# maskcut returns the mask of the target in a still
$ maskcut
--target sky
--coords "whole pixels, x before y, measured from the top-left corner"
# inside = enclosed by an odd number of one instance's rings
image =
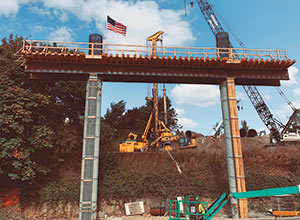
[[[164,30],[163,46],[180,46],[215,47],[215,39],[195,1],[192,9],[188,3],[185,12],[184,0],[132,0],[128,1],[116,0],[0,0],[0,35],[1,39],[12,34],[35,40],[50,40],[78,42],[88,42],[89,34],[96,33],[103,35],[105,42],[110,43],[146,45],[145,39],[159,30]],[[299,75],[300,63],[300,45],[299,41],[300,31],[300,0],[294,0],[285,1],[279,0],[210,0],[217,12],[217,16],[221,15],[248,48],[257,49],[280,49],[287,50],[288,57],[299,61],[289,68],[290,81],[282,81],[281,89],[296,107],[300,107],[300,79]],[[215,85],[200,85],[166,84],[167,94],[178,114],[178,121],[183,126],[183,130],[191,130],[207,135],[213,134],[213,128],[222,117],[219,87]],[[150,96],[151,84],[141,83],[117,83],[103,82],[102,110],[102,116],[113,102],[126,101],[127,109],[145,104],[145,97]],[[261,86],[258,87],[273,115],[285,124],[292,112],[292,110],[278,93],[274,87]],[[250,128],[261,130],[267,130],[255,110],[241,86],[236,86],[236,92],[242,108],[239,112],[239,120],[246,120]],[[106,15],[127,26],[127,37],[109,31],[106,36]],[[239,47],[237,42],[230,36],[231,41],[234,47]],[[162,85],[159,85],[159,95],[162,95]]]

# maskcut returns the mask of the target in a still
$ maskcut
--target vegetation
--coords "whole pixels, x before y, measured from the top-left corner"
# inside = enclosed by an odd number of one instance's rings
[[[102,119],[101,124],[101,148],[102,152],[107,152],[118,151],[118,146],[122,141],[126,139],[128,134],[132,132],[137,134],[139,139],[141,137],[144,131],[150,115],[153,109],[153,105],[151,101],[147,101],[145,105],[131,109],[126,110],[126,102],[123,100],[117,103],[111,103],[110,109],[107,109],[106,113]],[[167,97],[167,115],[168,127],[173,130],[180,128],[177,121],[177,114],[174,108],[172,108],[171,101]],[[162,118],[164,117],[163,108],[163,99],[161,96],[159,99],[159,117]],[[154,123],[152,123],[152,127],[154,127]]]
[[[42,198],[42,201],[45,202],[51,206],[57,206],[57,204],[61,203],[64,205],[71,204],[78,205],[79,203],[80,188],[80,184],[78,180],[74,180],[66,182],[64,182],[61,180],[57,181],[53,181],[48,183],[41,189],[40,194],[40,198]]]
[[[216,152],[208,148],[203,150],[173,152],[174,157],[183,171],[182,175],[179,174],[176,168],[166,153],[146,154],[127,154],[125,155],[112,153],[103,155],[101,159],[100,172],[100,184],[99,188],[102,189],[101,195],[106,200],[112,199],[119,200],[119,199],[132,200],[146,196],[152,196],[156,198],[162,198],[173,197],[177,195],[200,195],[206,198],[216,198],[225,192],[228,192],[228,183],[226,158],[224,149],[220,149]],[[247,190],[255,190],[267,188],[300,185],[300,179],[298,173],[299,169],[296,162],[299,160],[300,152],[297,148],[293,148],[289,151],[281,150],[273,151],[273,149],[267,150],[259,147],[247,148],[244,152],[245,162],[246,184]]]
[[[23,38],[11,35],[9,38],[4,38],[0,47],[0,134],[0,144],[1,148],[0,155],[0,176],[2,180],[1,184],[19,183],[40,185],[41,180],[51,177],[52,171],[55,171],[63,159],[60,155],[65,152],[80,151],[82,146],[83,121],[85,93],[85,82],[78,82],[47,80],[31,80],[28,74],[24,72],[24,68],[18,60],[20,56],[16,55],[23,43]],[[121,140],[125,139],[130,131],[134,132],[141,135],[145,127],[153,105],[150,101],[140,107],[126,110],[124,101],[112,104],[102,119],[101,128],[101,152],[116,151]],[[171,106],[171,102],[167,98],[168,118],[168,124],[171,129],[179,128],[177,122],[175,110]],[[160,106],[159,113],[163,115],[162,102],[162,98],[159,99]]]
[[[81,145],[82,124],[79,119],[83,113],[84,105],[84,83],[78,82],[66,83],[62,81],[34,81],[30,80],[29,75],[24,72],[23,66],[17,60],[19,57],[14,54],[21,48],[23,37],[15,37],[11,35],[8,39],[4,38],[0,47],[0,112],[0,144],[1,148],[0,157],[0,171],[1,179],[6,180],[1,183],[11,181],[18,183],[32,184],[47,177],[62,159],[58,157],[58,152],[71,150]],[[64,122],[67,117],[70,123]]]
[[[16,185],[22,188],[21,201],[32,198],[54,205],[58,202],[69,203],[78,203],[79,198],[79,180],[80,172],[76,173],[79,177],[62,180],[56,171],[63,171],[64,175],[68,175],[65,166],[67,157],[71,157],[70,152],[80,152],[82,147],[83,119],[85,92],[85,82],[45,81],[31,80],[23,68],[15,55],[21,46],[23,38],[12,35],[8,38],[4,38],[0,47],[0,145],[0,187],[6,187]],[[126,109],[126,101],[111,104],[101,120],[101,150],[99,186],[100,198],[107,200],[113,199],[132,200],[146,196],[155,197],[163,199],[174,196],[190,194],[213,198],[228,190],[226,161],[224,148],[213,150],[208,148],[201,150],[181,152],[173,155],[183,171],[181,176],[168,155],[163,152],[158,153],[132,154],[116,154],[120,142],[126,138],[129,132],[137,133],[141,137],[153,107],[150,101],[139,107],[131,109]],[[247,189],[252,190],[265,188],[300,184],[300,158],[299,149],[293,148],[275,151],[256,147],[243,149],[244,155]],[[167,98],[168,120],[168,127],[180,133],[175,110]],[[163,119],[163,99],[159,98],[159,114]],[[76,164],[80,164],[80,157],[77,162],[73,163],[73,170],[80,170]],[[249,128],[245,121],[241,126]],[[7,210],[2,209],[4,217]]]
[[[241,128],[248,132],[249,128],[249,127],[246,120],[241,120]]]

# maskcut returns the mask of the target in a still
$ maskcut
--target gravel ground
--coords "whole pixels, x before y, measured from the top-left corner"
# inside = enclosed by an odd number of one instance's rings
[[[122,217],[114,217],[104,218],[100,220],[167,220],[169,219],[168,215],[167,217],[159,217],[149,216],[151,217],[143,216],[126,216]],[[272,216],[267,216],[269,217],[251,218],[246,218],[242,220],[272,220],[276,219]],[[300,220],[300,217],[278,217],[277,220]],[[232,220],[232,218],[220,217],[216,217],[212,219],[215,220]]]

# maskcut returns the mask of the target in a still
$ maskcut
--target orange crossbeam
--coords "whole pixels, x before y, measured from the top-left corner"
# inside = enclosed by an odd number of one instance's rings
[[[230,59],[226,57],[222,58],[218,57],[208,57],[158,56],[119,54],[105,54],[94,56],[88,55],[82,52],[80,53],[60,51],[50,52],[23,50],[22,53],[26,61],[25,63],[26,67],[25,71],[31,74],[31,78],[35,79],[39,78],[60,80],[58,79],[82,80],[86,80],[89,73],[93,72],[97,73],[101,77],[103,81],[122,82],[144,82],[167,83],[219,84],[220,82],[229,77],[234,78],[236,85],[267,85],[276,86],[280,85],[280,80],[289,80],[287,68],[294,64],[297,61],[288,59],[262,59],[245,58],[238,60]]]
[[[273,211],[273,215],[276,216],[300,216],[300,211]]]
[[[276,220],[278,216],[300,216],[300,211],[273,211],[273,215],[275,216],[275,220]]]

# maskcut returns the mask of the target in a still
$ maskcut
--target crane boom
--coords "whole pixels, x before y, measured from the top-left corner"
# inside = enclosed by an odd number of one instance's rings
[[[275,119],[272,114],[265,102],[257,87],[255,86],[250,86],[246,85],[242,87],[245,91],[250,100],[262,121],[270,131],[275,140],[278,141],[281,139],[281,134],[279,130],[282,125],[283,124],[278,121],[280,120]],[[211,4],[206,0],[197,0],[200,9],[215,37],[217,37],[218,33],[225,32],[220,22],[215,13]],[[243,43],[239,40],[239,44],[244,47],[245,47]],[[233,47],[230,41],[229,40],[229,45],[232,49]]]
[[[158,109],[158,83],[154,83],[153,94],[154,112],[154,137],[157,138],[160,136],[160,132],[159,128],[160,126],[159,122]],[[162,43],[162,39],[158,37],[165,33],[163,31],[159,31],[154,34],[150,36],[145,40],[147,41],[151,41],[152,43],[152,55],[156,56],[157,54],[157,41],[161,41]]]

